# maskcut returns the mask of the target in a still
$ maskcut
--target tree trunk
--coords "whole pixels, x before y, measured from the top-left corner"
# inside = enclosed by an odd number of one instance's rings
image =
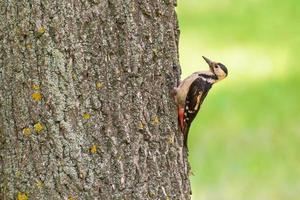
[[[178,39],[179,35],[175,10],[176,3],[171,0],[85,0],[63,1],[44,0],[28,1],[9,1],[3,0],[0,4],[0,166],[0,200],[15,199],[21,200],[32,199],[130,199],[190,199],[187,156],[182,146],[182,134],[178,131],[176,107],[170,95],[170,90],[177,84],[180,73],[178,58]]]

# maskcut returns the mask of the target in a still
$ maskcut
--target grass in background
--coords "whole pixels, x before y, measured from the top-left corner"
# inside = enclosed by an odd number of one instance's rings
[[[300,190],[300,161],[299,157],[300,149],[300,67],[297,58],[300,53],[300,8],[296,0],[279,1],[263,0],[249,0],[245,1],[229,0],[222,1],[212,0],[190,0],[178,2],[178,14],[181,32],[180,41],[180,59],[184,77],[194,71],[208,68],[200,56],[204,55],[214,60],[220,61],[228,67],[229,75],[227,79],[215,85],[203,104],[202,109],[193,123],[189,136],[190,158],[192,170],[195,175],[191,177],[194,200],[280,200],[284,199],[295,200],[299,198]]]

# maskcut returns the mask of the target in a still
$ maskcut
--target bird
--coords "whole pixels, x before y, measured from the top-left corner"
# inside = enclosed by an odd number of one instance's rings
[[[174,88],[172,92],[174,100],[177,105],[178,113],[178,121],[180,129],[184,136],[184,140],[183,142],[185,147],[187,148],[188,134],[191,124],[199,111],[202,104],[208,93],[214,84],[222,80],[227,77],[228,71],[225,65],[219,62],[215,62],[211,60],[204,56],[202,56],[203,58],[209,66],[209,70],[205,71],[199,71],[195,72],[180,82],[179,86]]]

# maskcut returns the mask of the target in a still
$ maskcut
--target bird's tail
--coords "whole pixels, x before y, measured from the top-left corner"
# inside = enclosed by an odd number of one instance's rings
[[[190,126],[189,124],[188,126],[188,124],[184,122],[184,108],[180,108],[179,106],[178,111],[178,122],[180,129],[184,136],[184,147],[188,148],[187,147],[188,134]]]
[[[184,142],[183,140],[184,147],[188,148],[187,144],[188,146],[188,135],[190,127],[190,126],[186,124],[184,127],[183,131],[182,131],[184,138]]]

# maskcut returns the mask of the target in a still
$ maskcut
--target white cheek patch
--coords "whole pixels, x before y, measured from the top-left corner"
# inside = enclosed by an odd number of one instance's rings
[[[225,77],[225,72],[219,67],[216,71],[216,75],[219,77]]]

